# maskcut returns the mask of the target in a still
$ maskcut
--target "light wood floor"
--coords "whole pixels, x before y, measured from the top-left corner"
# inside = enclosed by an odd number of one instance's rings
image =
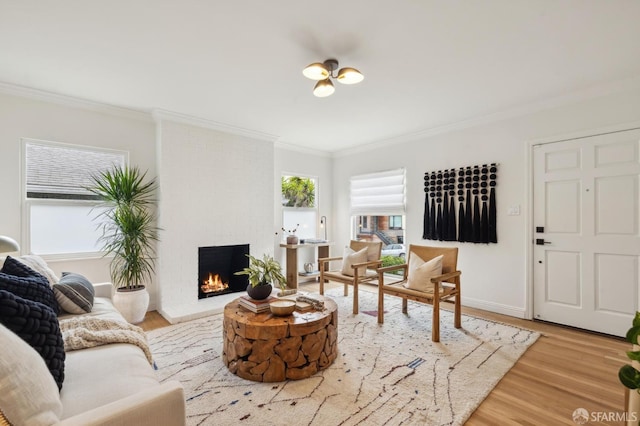
[[[576,408],[584,408],[591,413],[600,412],[612,419],[624,412],[625,388],[618,382],[617,371],[626,361],[625,351],[630,349],[630,345],[620,338],[615,338],[536,321],[530,321],[470,308],[463,308],[463,313],[540,332],[541,336],[504,377],[468,420],[467,425],[574,425],[572,414]],[[148,313],[141,325],[143,329],[150,330],[170,325],[156,311]],[[306,291],[317,291],[317,284],[310,283],[300,285]],[[378,291],[373,287],[362,286],[362,291]],[[598,424],[624,424],[616,421],[603,421]],[[329,283],[326,287],[341,287],[340,283]]]

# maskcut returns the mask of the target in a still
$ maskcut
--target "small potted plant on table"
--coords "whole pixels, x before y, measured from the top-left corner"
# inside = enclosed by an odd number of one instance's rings
[[[249,283],[247,287],[247,293],[252,299],[259,300],[266,299],[271,294],[274,284],[277,284],[283,291],[286,287],[286,280],[281,271],[281,266],[270,254],[264,254],[262,260],[247,254],[250,261],[249,267],[235,273],[235,275],[248,275]]]

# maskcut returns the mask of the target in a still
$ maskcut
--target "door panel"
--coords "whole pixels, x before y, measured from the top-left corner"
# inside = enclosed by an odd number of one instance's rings
[[[534,316],[540,319],[616,335],[624,335],[640,305],[640,234],[640,129],[625,131],[535,146],[533,157],[533,208],[534,226],[543,232],[534,233]]]
[[[565,252],[561,251],[547,250],[546,254],[547,274],[547,296],[546,301],[549,303],[562,304],[576,307],[580,307],[580,289],[581,285],[580,272],[580,263],[581,265],[580,253],[576,252]]]
[[[638,282],[638,256],[618,255],[604,254],[598,253],[595,257],[595,265],[596,289],[598,296],[596,307],[597,310],[617,313],[629,315],[634,315],[635,311],[636,303],[633,302],[638,299],[637,288],[626,285],[627,282]],[[616,276],[616,280],[611,278]]]
[[[558,233],[573,234],[578,233],[581,227],[581,198],[580,181],[576,180],[568,181],[555,181],[546,183],[546,204],[547,208],[546,215],[546,224],[547,232],[554,233]]]
[[[595,179],[595,203],[596,227],[595,231],[596,235],[611,234],[627,235],[631,236],[638,234],[638,197],[634,196],[638,193],[637,176],[628,175],[626,176],[619,176],[599,177]]]

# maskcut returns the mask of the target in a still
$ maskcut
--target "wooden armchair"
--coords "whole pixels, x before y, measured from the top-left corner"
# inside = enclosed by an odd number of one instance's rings
[[[450,248],[410,245],[408,251],[408,258],[407,263],[378,269],[378,323],[384,323],[384,296],[389,295],[402,298],[402,312],[407,314],[407,299],[433,305],[432,332],[432,341],[436,342],[440,341],[440,302],[455,297],[454,314],[454,327],[461,328],[460,281],[461,272],[457,270],[457,262],[458,248]],[[402,278],[385,284],[384,274],[396,270],[403,270]],[[438,272],[438,256],[442,256],[441,261],[442,268],[440,273],[436,275],[431,275]]]
[[[376,280],[378,277],[376,270],[381,264],[380,258],[381,256],[382,242],[371,242],[351,240],[349,248],[355,252],[354,257],[347,260],[345,257],[337,257],[319,258],[319,265],[320,275],[319,280],[320,284],[319,289],[320,294],[324,294],[324,288],[325,280],[337,281],[344,284],[344,295],[348,297],[348,286],[353,285],[353,313],[358,314],[358,284]],[[330,262],[344,260],[341,269],[334,270],[330,269]],[[366,256],[363,256],[361,251],[366,249]],[[348,263],[354,259],[356,263]]]

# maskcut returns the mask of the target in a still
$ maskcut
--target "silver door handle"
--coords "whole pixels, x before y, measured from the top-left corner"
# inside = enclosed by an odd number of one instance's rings
[[[551,242],[546,241],[543,239],[536,239],[536,245],[540,245],[551,244]]]

